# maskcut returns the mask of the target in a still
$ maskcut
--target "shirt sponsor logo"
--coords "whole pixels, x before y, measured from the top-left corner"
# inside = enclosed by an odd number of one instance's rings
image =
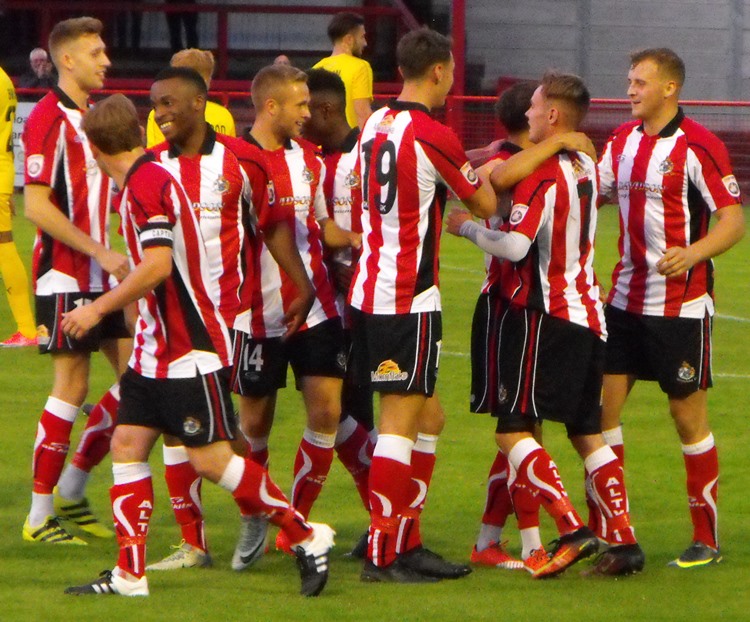
[[[476,172],[468,161],[461,167],[460,171],[464,177],[470,184],[475,185],[477,184],[479,178]]]
[[[38,177],[42,172],[44,164],[44,156],[40,154],[31,155],[26,158],[26,166],[27,174],[31,177]]]
[[[740,198],[740,188],[738,183],[734,175],[728,175],[723,178],[722,181],[730,195],[736,198]]]
[[[518,204],[513,207],[509,220],[511,225],[517,225],[522,221],[526,214],[528,210],[528,205]]]
[[[406,372],[402,372],[396,362],[392,360],[387,360],[380,363],[376,371],[371,373],[371,382],[394,382],[406,380],[409,374]]]
[[[624,198],[627,198],[629,192],[644,192],[648,198],[657,199],[661,198],[664,187],[660,184],[654,184],[637,181],[631,181],[627,182],[622,182],[618,183],[618,194]]]

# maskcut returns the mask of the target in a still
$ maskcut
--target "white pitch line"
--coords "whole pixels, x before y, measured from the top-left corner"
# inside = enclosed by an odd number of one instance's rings
[[[750,379],[750,374],[740,374],[718,373],[712,373],[712,376],[717,378],[738,379],[744,379],[742,380]],[[442,350],[440,354],[451,357],[464,358],[469,358],[471,354],[463,352],[458,352],[446,350]]]
[[[750,318],[746,318],[737,316],[720,314],[717,314],[717,318],[718,318],[739,322],[746,323],[750,322]]]

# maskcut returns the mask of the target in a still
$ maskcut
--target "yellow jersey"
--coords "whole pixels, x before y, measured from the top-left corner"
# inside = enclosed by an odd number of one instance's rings
[[[210,124],[217,133],[223,134],[235,137],[236,135],[234,120],[229,110],[223,106],[211,101],[206,101],[205,117],[206,121]],[[164,142],[165,138],[154,120],[154,111],[151,110],[148,117],[146,135],[148,148]]]
[[[354,99],[366,99],[373,101],[373,74],[371,66],[367,61],[349,54],[341,54],[327,57],[315,64],[313,68],[327,70],[340,76],[346,88],[346,116],[350,127],[357,127],[358,125],[353,103]]]
[[[12,81],[2,68],[0,68],[0,194],[12,194],[14,189],[14,180],[15,176],[13,146],[13,132],[17,102],[16,93]]]

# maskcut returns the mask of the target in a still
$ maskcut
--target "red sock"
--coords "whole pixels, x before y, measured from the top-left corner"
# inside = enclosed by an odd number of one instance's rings
[[[292,488],[292,504],[303,517],[307,518],[320,492],[330,470],[334,452],[333,447],[335,436],[313,432],[306,428],[295,459],[294,470],[294,480]]]
[[[611,447],[624,470],[624,442],[621,424],[620,426],[603,431],[602,434],[606,443]]]
[[[509,515],[513,513],[513,505],[508,487],[508,458],[499,450],[488,474],[486,502],[482,519],[483,524],[492,525],[500,527],[504,526]]]
[[[281,528],[285,533],[290,543],[294,545],[308,538],[312,529],[302,516],[291,506],[283,493],[273,481],[265,469],[251,460],[233,456],[219,484],[231,491],[241,513],[246,516],[264,514],[271,523]]]
[[[539,527],[539,510],[541,503],[539,496],[528,486],[523,482],[519,482],[515,470],[509,464],[509,471],[508,490],[516,516],[519,530],[531,528]]]
[[[584,525],[572,505],[558,473],[557,468],[548,453],[531,438],[527,438],[515,444],[509,455],[509,461],[515,465],[517,472],[514,485],[528,488],[534,495],[538,497],[541,504],[555,521],[558,531],[562,535],[573,532]],[[541,486],[534,482],[542,482]]]
[[[703,543],[714,548],[718,548],[717,508],[718,496],[718,483],[719,471],[718,456],[714,441],[713,435],[709,434],[707,438],[695,444],[689,445],[683,445],[683,454],[687,477],[687,489],[691,518],[693,525],[693,541]]]
[[[130,463],[126,464],[113,464],[113,471],[116,483],[109,489],[113,510],[115,528],[119,547],[118,567],[137,578],[144,576],[146,561],[146,542],[153,505],[153,492],[152,481],[147,463]],[[134,469],[138,469],[137,480],[127,476],[119,477],[118,472],[125,473]]]
[[[99,464],[109,451],[111,438],[117,418],[117,412],[119,404],[119,384],[115,383],[103,396],[90,413],[84,431],[72,460],[73,465],[86,472],[90,472],[92,468]]]
[[[409,439],[395,435],[381,434],[375,448],[371,465],[369,482],[371,522],[368,541],[368,558],[377,566],[387,566],[396,559],[396,542],[400,521],[400,517],[407,505],[407,487],[402,483],[411,481],[412,468],[410,462],[413,442]]]
[[[634,531],[630,524],[628,499],[624,481],[623,470],[617,457],[609,446],[605,446],[593,452],[584,462],[589,475],[591,499],[597,506],[601,532],[608,543],[615,545],[636,543]]]
[[[433,476],[436,459],[433,446],[431,452],[418,451],[420,441],[419,438],[412,453],[411,462],[412,469],[410,490],[407,496],[407,506],[404,510],[399,527],[397,546],[398,554],[404,553],[422,545],[420,526],[420,517],[425,505],[427,493]]]
[[[339,459],[353,478],[355,485],[366,510],[369,511],[369,490],[368,486],[369,472],[374,447],[365,428],[351,417],[347,418],[339,427],[335,449]],[[342,435],[342,429],[345,425],[345,439],[338,443]]]
[[[186,451],[184,447],[168,447],[164,445],[165,478],[173,511],[177,522],[181,529],[182,537],[186,543],[205,552],[207,549],[202,511],[201,494],[202,480],[188,460]]]
[[[33,468],[33,492],[43,494],[52,494],[54,486],[58,483],[69,448],[71,430],[79,407],[49,396],[39,422],[34,447]]]

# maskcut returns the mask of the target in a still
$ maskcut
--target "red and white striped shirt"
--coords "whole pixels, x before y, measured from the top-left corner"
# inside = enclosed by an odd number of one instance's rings
[[[128,365],[140,375],[151,378],[187,378],[209,373],[230,365],[230,341],[226,325],[215,301],[216,295],[209,271],[208,259],[197,218],[182,188],[162,165],[155,162],[153,154],[147,154],[138,160],[128,173],[121,196],[120,211],[124,235],[132,265],[136,266],[142,261],[145,248],[171,245],[173,265],[171,275],[155,289],[139,300],[133,352]]]
[[[503,272],[509,270],[508,263],[503,258],[497,257],[489,253],[485,253],[485,264],[486,276],[481,288],[481,293],[486,294],[498,288],[500,282],[503,277]],[[492,157],[487,160],[487,163],[497,160],[503,162],[522,150],[521,147],[508,141],[504,141],[496,147],[497,151]],[[506,221],[503,217],[498,214],[490,219],[482,220],[485,227],[490,230],[499,230]],[[511,198],[504,193],[501,201],[498,201],[498,213],[508,208],[511,202]]]
[[[194,156],[183,156],[176,146],[164,142],[151,149],[157,159],[182,185],[198,218],[207,253],[211,280],[218,284],[219,308],[228,326],[233,326],[240,309],[240,289],[244,271],[241,259],[241,252],[245,237],[243,220],[254,212],[263,215],[267,212],[267,178],[262,154],[244,141],[217,133],[207,124],[207,134],[199,153]],[[254,174],[253,185],[246,169]],[[248,158],[254,162],[254,167],[248,166]]]
[[[358,166],[358,152],[357,148],[359,132],[358,128],[354,128],[342,145],[341,151],[325,155],[324,160],[326,173],[323,186],[328,214],[341,229],[362,233],[361,219],[362,209],[361,183]],[[336,249],[331,255],[331,261],[351,267],[353,260],[353,248]],[[345,297],[337,292],[336,301],[339,314],[344,318],[345,306]]]
[[[424,106],[411,102],[393,101],[370,116],[360,136],[360,168],[363,202],[362,226],[363,236],[362,252],[356,268],[348,301],[354,307],[371,314],[401,314],[433,311],[441,308],[438,276],[439,262],[439,245],[443,215],[448,187],[462,200],[471,197],[481,184],[454,132],[433,119]]]
[[[606,338],[602,304],[599,298],[599,288],[593,269],[594,245],[597,217],[595,201],[597,194],[597,177],[595,162],[585,154],[577,152],[564,152],[551,157],[531,175],[517,185],[513,193],[513,206],[509,220],[510,231],[520,232],[533,241],[528,254],[520,261],[513,264],[514,270],[502,284],[505,298],[513,304],[540,311],[589,329],[601,337]]]
[[[707,312],[713,315],[713,264],[710,260],[697,264],[683,276],[666,278],[658,273],[656,265],[666,249],[673,246],[686,247],[707,235],[711,212],[741,202],[739,186],[733,174],[726,147],[716,136],[694,121],[686,118],[681,109],[676,116],[657,136],[648,136],[636,120],[617,129],[607,143],[599,164],[601,198],[617,197],[620,215],[619,260],[613,272],[613,286],[607,302],[613,306],[639,315],[703,318]]]
[[[310,143],[291,139],[284,148],[264,152],[269,174],[273,184],[277,214],[276,219],[286,219],[294,236],[297,248],[308,276],[315,290],[315,300],[305,322],[299,330],[305,330],[332,318],[338,317],[335,300],[335,294],[323,256],[322,234],[318,221],[328,218],[323,191],[324,166]],[[252,290],[250,304],[250,334],[256,339],[282,336],[286,330],[284,317],[297,294],[294,284],[279,267],[263,241],[262,231],[254,230],[250,236],[250,258],[247,263],[251,266]],[[246,331],[246,327],[234,327]]]
[[[25,183],[49,186],[52,191],[49,199],[76,227],[109,249],[109,217],[111,202],[111,181],[97,166],[87,138],[80,126],[84,112],[59,88],[54,88],[37,103],[27,120],[22,138],[25,152]],[[94,259],[54,239],[39,229],[34,243],[32,277],[36,295],[43,295],[70,292],[101,292],[110,289],[109,276]]]

